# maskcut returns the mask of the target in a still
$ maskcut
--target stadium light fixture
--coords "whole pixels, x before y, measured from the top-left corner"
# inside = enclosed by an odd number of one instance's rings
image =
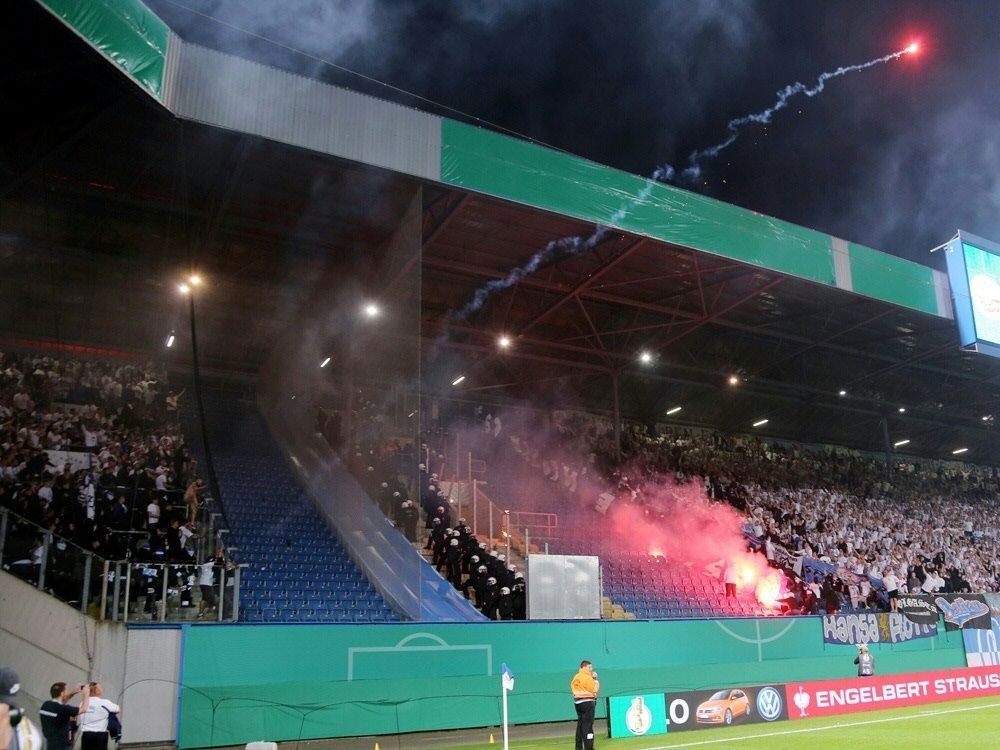
[[[739,384],[739,377],[735,374],[729,376],[728,381],[729,386],[735,386]]]
[[[188,281],[191,287],[196,287],[202,284],[202,279],[200,275],[196,274],[190,274]]]
[[[906,445],[910,443],[910,439],[903,439],[898,441],[894,442],[894,447],[900,447]]]
[[[961,447],[963,448],[959,448],[952,451],[952,455],[957,455],[962,454],[970,450],[966,447]]]
[[[985,422],[989,422],[993,420],[993,415],[987,414],[988,415],[983,415],[981,419]]]
[[[906,412],[906,408],[901,406],[901,407],[898,408],[898,412],[901,413],[901,414]]]
[[[175,341],[175,334],[172,330],[165,340],[165,344],[166,348],[172,348]]]
[[[324,368],[330,363],[331,359],[332,358],[328,356],[321,362],[320,367],[320,368]]]
[[[362,311],[365,317],[372,319],[376,318],[382,313],[380,308],[375,302],[368,302],[363,306]]]
[[[681,411],[683,407],[679,406],[676,406],[666,411],[667,416],[675,414]]]
[[[640,363],[646,365],[650,364],[653,360],[653,356],[650,352],[646,351],[642,351],[639,355],[639,359]]]
[[[463,382],[466,378],[465,374],[457,376],[452,382],[451,385],[453,386],[457,386]]]
[[[508,349],[511,345],[511,340],[509,336],[505,335],[500,335],[497,340],[497,344],[500,349]]]
[[[839,396],[843,397],[847,395],[847,391],[845,389],[841,389],[838,393]]]
[[[762,426],[768,423],[769,419],[765,418],[757,420],[753,423],[753,427],[757,427]]]
[[[188,295],[191,291],[191,287],[186,283],[180,283],[178,286],[178,291],[183,295]]]

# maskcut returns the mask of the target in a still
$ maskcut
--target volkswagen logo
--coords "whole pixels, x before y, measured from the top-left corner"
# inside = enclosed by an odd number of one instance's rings
[[[759,690],[756,697],[756,704],[758,713],[763,720],[767,721],[774,721],[781,717],[783,706],[782,699],[778,691],[772,687],[766,687]]]

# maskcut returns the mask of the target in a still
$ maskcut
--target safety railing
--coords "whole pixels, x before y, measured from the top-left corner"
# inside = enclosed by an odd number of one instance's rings
[[[126,559],[109,560],[6,509],[0,507],[0,568],[45,592],[95,618],[127,622],[142,621],[172,622],[205,619],[220,621],[236,621],[239,615],[240,569],[247,566],[228,561],[210,565],[208,571],[193,560],[211,560],[224,538],[220,529],[198,540],[198,548],[208,550],[188,562],[141,561],[131,556],[128,536],[148,536],[146,531],[112,531],[110,535],[122,538]],[[203,523],[210,524],[218,519],[210,518]]]
[[[550,512],[518,511],[511,511],[511,525],[517,529],[526,529],[532,537],[552,538],[558,534],[558,515]]]
[[[247,566],[229,562],[219,564],[209,561],[205,565],[124,561],[108,562],[102,582],[100,619],[127,622],[181,622],[198,620],[224,622],[236,622],[239,618],[241,569]]]

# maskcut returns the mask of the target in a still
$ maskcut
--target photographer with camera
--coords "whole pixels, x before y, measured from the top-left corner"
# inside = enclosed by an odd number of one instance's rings
[[[71,720],[84,713],[88,710],[90,698],[90,685],[80,685],[70,693],[65,682],[56,682],[50,688],[50,699],[41,705],[39,713],[42,730],[46,740],[48,750],[71,750],[73,743]],[[83,697],[79,707],[68,705],[68,701],[81,692]]]
[[[44,739],[38,728],[25,716],[23,711],[14,700],[20,689],[20,681],[16,671],[7,667],[0,667],[0,750],[37,750],[44,747]]]
[[[875,657],[869,653],[868,645],[861,643],[858,647],[858,655],[853,662],[858,666],[858,677],[869,677],[874,676],[875,668]]]

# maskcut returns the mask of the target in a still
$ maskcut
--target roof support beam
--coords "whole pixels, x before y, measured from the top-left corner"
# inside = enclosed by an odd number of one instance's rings
[[[423,235],[421,246],[414,255],[410,257],[385,287],[382,292],[382,297],[388,296],[402,279],[406,277],[420,260],[424,250],[450,223],[458,214],[469,199],[469,194],[465,193],[455,202],[445,209],[443,214],[432,228]]]
[[[728,304],[716,310],[701,319],[694,322],[684,330],[668,338],[656,346],[655,351],[659,351],[680,340],[701,327],[718,319],[722,316],[743,304],[753,299],[762,293],[782,283],[786,277],[780,276],[768,281],[751,292]]]
[[[702,317],[688,311],[655,304],[597,291],[592,288],[579,292],[584,299],[596,301],[666,316],[674,315],[692,321],[698,321]],[[717,318],[710,322],[719,326],[783,342],[814,344],[809,338],[787,332],[773,331],[742,323]],[[434,258],[425,258],[424,263],[426,267],[449,271],[473,277],[502,278],[507,275],[496,270]],[[847,346],[828,343],[816,345],[821,348],[853,357],[865,357],[895,365],[907,365],[912,363],[885,354],[860,352]],[[565,286],[529,276],[518,283],[526,287],[558,293],[565,293]],[[929,365],[915,364],[915,369],[958,378],[964,380],[976,380],[974,376]]]
[[[575,298],[609,271],[625,260],[637,250],[644,246],[647,240],[643,239],[638,239],[621,249],[618,254],[600,266],[546,309],[522,327],[518,334],[519,336],[527,333],[537,325],[542,322],[559,309],[567,302]]]
[[[769,363],[769,367],[776,366],[788,361],[796,358],[816,347],[821,347],[832,342],[835,339],[851,331],[869,324],[878,320],[893,312],[893,308],[889,307],[846,328],[842,329],[823,339],[806,345],[792,353],[773,362]]]
[[[535,354],[528,352],[512,349],[504,353],[505,357],[521,359],[560,366],[610,374],[610,368],[583,361],[570,360]],[[425,335],[426,340],[433,341],[434,345],[464,351],[480,354],[495,354],[495,347],[484,345],[453,341],[448,339],[441,340]]]

